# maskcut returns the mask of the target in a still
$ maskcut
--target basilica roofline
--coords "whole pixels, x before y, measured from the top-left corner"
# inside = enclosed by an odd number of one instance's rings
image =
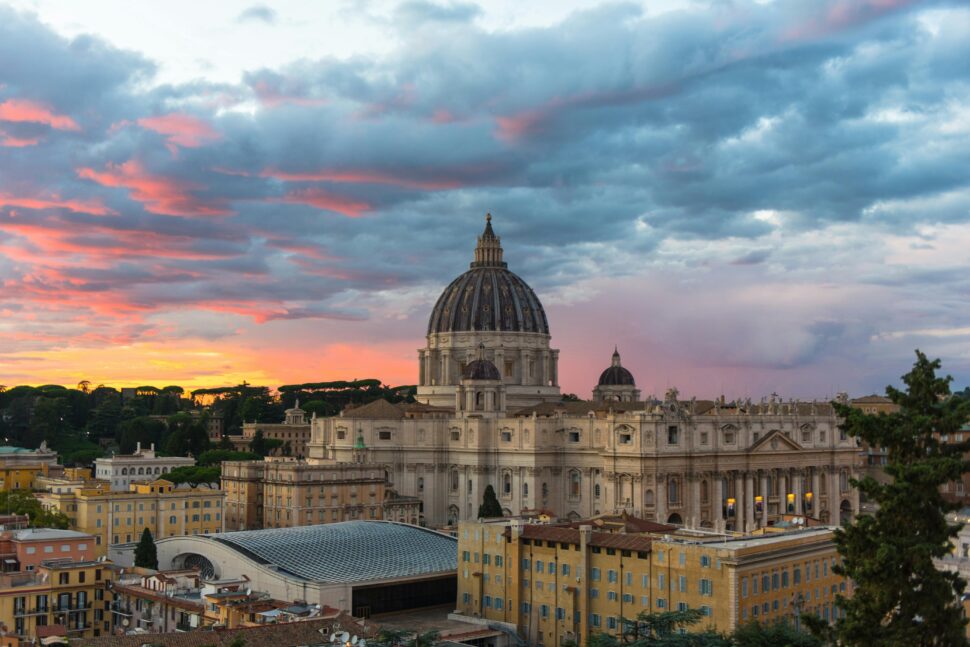
[[[769,416],[794,417],[833,416],[834,410],[829,402],[820,402],[723,402],[719,400],[683,400],[677,401],[649,399],[640,401],[615,402],[583,401],[546,402],[503,412],[505,417],[552,417],[556,416],[579,417],[592,415],[600,419],[611,415],[638,414],[662,417],[674,414],[690,416],[759,417]],[[393,403],[382,399],[342,411],[338,417],[347,418],[390,419],[417,418],[455,418],[455,408],[416,403]]]

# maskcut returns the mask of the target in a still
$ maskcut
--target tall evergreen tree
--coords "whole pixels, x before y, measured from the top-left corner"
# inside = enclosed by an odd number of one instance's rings
[[[152,534],[146,526],[143,531],[141,538],[135,549],[134,556],[134,565],[137,567],[143,567],[157,570],[158,566],[157,549]]]
[[[879,507],[873,515],[860,515],[853,523],[836,531],[835,541],[843,562],[834,571],[854,581],[852,597],[837,596],[837,603],[845,613],[830,630],[815,618],[805,618],[815,632],[843,645],[884,645],[889,646],[966,645],[965,621],[959,599],[967,583],[956,574],[938,571],[931,560],[948,554],[960,525],[948,524],[945,514],[960,507],[943,499],[940,486],[960,479],[970,468],[963,455],[970,449],[970,442],[953,442],[970,414],[970,401],[949,397],[951,377],[937,377],[940,360],[929,361],[919,350],[912,371],[902,377],[906,391],[887,386],[887,396],[901,408],[896,414],[867,415],[860,410],[836,404],[847,434],[887,451],[886,473],[893,479],[884,485],[869,476],[851,483]]]
[[[478,515],[479,518],[491,518],[503,516],[503,512],[492,485],[487,485],[483,494],[483,503],[479,506]]]

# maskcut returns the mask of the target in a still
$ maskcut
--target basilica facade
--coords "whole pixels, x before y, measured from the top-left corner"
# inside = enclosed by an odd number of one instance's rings
[[[848,485],[856,470],[857,444],[839,431],[839,421],[829,403],[782,401],[773,396],[756,402],[686,399],[674,388],[659,398],[642,398],[633,375],[623,366],[617,349],[595,383],[590,401],[563,401],[558,382],[559,351],[552,348],[547,315],[534,291],[506,266],[501,242],[488,217],[469,269],[449,284],[431,311],[425,346],[419,350],[419,383],[416,404],[394,404],[381,400],[313,421],[307,457],[310,463],[355,462],[381,465],[396,492],[421,499],[424,524],[437,527],[475,518],[486,487],[492,485],[507,515],[543,510],[560,517],[583,518],[598,514],[626,512],[648,519],[720,531],[748,531],[774,523],[786,515],[810,517],[833,525],[858,511],[858,493]]]

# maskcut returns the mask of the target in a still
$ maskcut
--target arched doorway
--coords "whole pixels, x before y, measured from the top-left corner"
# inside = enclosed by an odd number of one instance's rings
[[[853,515],[852,510],[851,503],[847,500],[843,500],[840,505],[840,524],[845,525],[851,523]]]
[[[708,529],[712,529],[713,525],[710,521],[705,519],[701,523],[701,528]]]
[[[668,524],[683,525],[683,521],[681,516],[677,513],[673,513],[668,516],[667,522]]]

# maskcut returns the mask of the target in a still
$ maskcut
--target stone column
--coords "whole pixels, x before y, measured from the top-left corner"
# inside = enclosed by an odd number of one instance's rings
[[[690,496],[689,527],[694,528],[699,528],[701,516],[700,489],[700,476],[696,474],[690,474]]]
[[[793,492],[795,496],[795,508],[794,513],[797,515],[803,515],[803,503],[802,499],[803,493],[803,475],[801,470],[796,470],[794,474],[794,483]]]
[[[743,532],[745,519],[744,510],[744,482],[741,472],[735,474],[735,520],[734,527],[736,532]]]
[[[721,475],[714,472],[711,478],[713,495],[711,503],[713,514],[712,522],[716,531],[721,532],[724,530],[723,510],[724,498]]]
[[[667,515],[666,511],[667,507],[666,475],[658,474],[656,484],[656,520],[661,523],[665,523],[667,519]]]
[[[830,480],[829,484],[828,493],[830,517],[830,523],[833,525],[839,525],[840,521],[840,511],[841,497],[839,473],[838,469],[833,468],[830,472],[829,476]]]
[[[748,532],[752,531],[756,528],[757,524],[754,507],[754,499],[755,495],[753,474],[749,471],[745,476],[745,516],[746,522],[745,531]]]
[[[442,384],[448,385],[452,385],[451,376],[451,364],[449,351],[441,351],[442,373]]]
[[[816,467],[812,469],[812,515],[815,519],[819,517],[819,511],[821,503],[820,494],[820,476],[819,469]]]
[[[779,514],[782,515],[787,514],[787,503],[788,481],[788,473],[785,471],[779,471],[778,477],[779,501],[780,499],[779,510]]]
[[[419,354],[419,385],[427,385],[426,366],[426,351],[420,349]]]
[[[762,499],[761,522],[761,527],[768,527],[768,502],[769,494],[768,477],[766,473],[762,472],[761,477],[761,493]]]

